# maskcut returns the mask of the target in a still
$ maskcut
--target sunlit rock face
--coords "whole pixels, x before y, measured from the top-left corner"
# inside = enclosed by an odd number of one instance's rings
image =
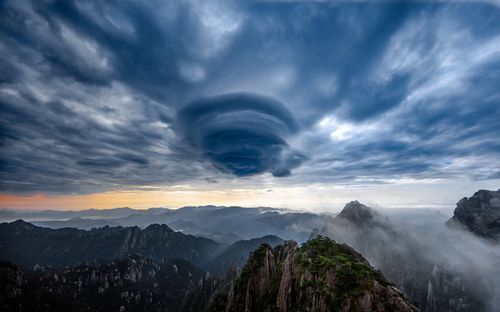
[[[479,236],[493,241],[500,242],[500,190],[495,191],[481,190],[469,198],[465,197],[458,202],[452,218],[447,223],[448,226],[453,227],[457,227],[465,229]]]

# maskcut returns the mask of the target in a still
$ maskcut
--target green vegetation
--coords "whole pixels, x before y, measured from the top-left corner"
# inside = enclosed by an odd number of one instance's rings
[[[376,271],[358,254],[347,246],[341,245],[326,237],[318,237],[305,243],[301,247],[301,251],[299,263],[312,274],[316,282],[306,283],[305,287],[314,287],[314,292],[324,294],[329,293],[334,294],[335,298],[333,304],[337,306],[346,299],[359,297],[372,287],[374,279],[385,285],[387,283],[378,271]],[[324,280],[324,277],[329,274],[335,275],[335,289],[329,289]]]

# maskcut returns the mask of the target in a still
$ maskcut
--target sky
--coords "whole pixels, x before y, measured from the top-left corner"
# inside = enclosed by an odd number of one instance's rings
[[[128,207],[139,208],[213,204],[251,206],[269,206],[324,211],[339,209],[345,202],[356,199],[377,207],[449,207],[479,189],[500,189],[500,1],[135,1],[44,1],[0,0],[0,208],[31,209],[70,209]]]

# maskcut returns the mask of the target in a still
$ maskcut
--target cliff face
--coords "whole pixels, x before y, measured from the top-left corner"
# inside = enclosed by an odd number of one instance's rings
[[[464,280],[462,276],[453,271],[453,267],[442,267],[435,265],[432,271],[431,278],[429,279],[427,297],[427,311],[452,312],[458,312],[481,311],[485,310],[484,303],[479,301],[469,286],[471,282]],[[480,291],[478,288],[476,291]]]
[[[263,245],[253,253],[238,279],[234,283],[228,297],[226,312],[237,311],[419,311],[407,299],[378,272],[373,269],[364,258],[346,245],[340,245],[327,238],[319,237],[309,241],[300,247],[294,242],[289,242],[273,249],[269,246]]]
[[[481,190],[469,198],[465,197],[458,202],[452,218],[447,223],[448,226],[455,227],[461,227],[481,237],[495,241],[500,243],[500,190],[495,191]]]

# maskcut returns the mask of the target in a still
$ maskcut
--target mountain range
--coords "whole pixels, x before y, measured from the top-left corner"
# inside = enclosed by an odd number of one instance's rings
[[[53,210],[31,211],[18,211],[10,209],[0,210],[0,221],[8,222],[20,219],[30,222],[35,225],[57,229],[69,227],[88,230],[94,228],[106,226],[114,227],[119,226],[129,227],[134,226],[145,228],[152,224],[165,224],[174,230],[181,232],[211,239],[223,244],[229,244],[242,239],[251,239],[268,235],[273,235],[302,242],[306,240],[313,228],[322,226],[325,218],[330,218],[330,215],[264,207],[252,208],[213,206],[201,206],[197,207],[184,207],[177,209],[155,208],[141,210],[126,208],[120,208],[105,210],[92,209],[77,211],[57,211]]]
[[[339,214],[314,214],[267,208],[217,207],[186,207],[177,212],[159,208],[142,211],[124,208],[109,211],[89,210],[76,213],[51,211],[23,212],[1,211],[2,218],[25,216],[31,218],[33,223],[20,220],[0,224],[0,310],[13,311],[180,311],[440,311],[465,311],[494,312],[500,304],[500,251],[497,235],[500,191],[481,191],[459,201],[452,217],[447,222],[444,213],[429,210],[389,213],[372,209],[358,201],[349,202]],[[139,222],[141,226],[104,226],[88,229],[53,226],[67,224],[76,220],[83,222]],[[149,224],[156,218],[184,228],[183,232],[166,224]],[[205,234],[200,236],[188,234],[203,227]],[[49,222],[54,228],[37,226],[38,222]],[[299,237],[298,243],[289,239]]]

